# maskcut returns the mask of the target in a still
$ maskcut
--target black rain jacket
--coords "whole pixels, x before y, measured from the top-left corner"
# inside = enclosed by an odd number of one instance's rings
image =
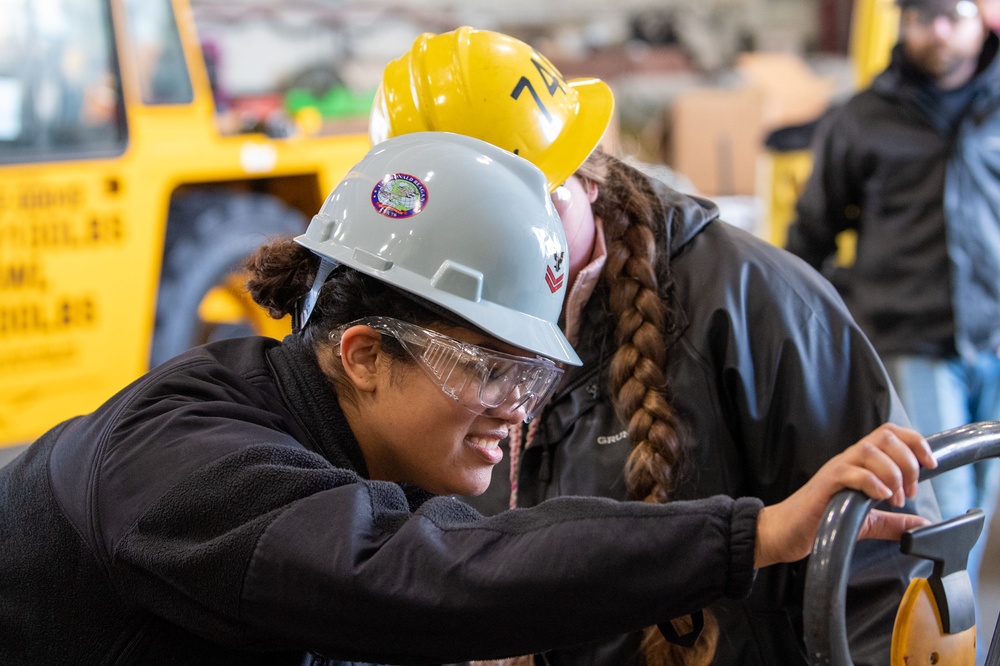
[[[886,421],[910,425],[881,362],[828,281],[796,257],[718,219],[718,207],[653,181],[668,214],[657,238],[661,256],[670,255],[672,284],[661,274],[662,295],[677,311],[679,327],[667,339],[666,385],[687,429],[689,444],[675,497],[680,500],[718,495],[761,497],[767,505],[784,499],[806,482],[826,461]],[[539,417],[535,433],[522,453],[518,478],[518,506],[531,507],[553,496],[582,495],[625,499],[624,465],[632,446],[624,424],[614,415],[608,388],[608,365],[614,349],[613,322],[602,302],[600,284],[585,308],[579,351],[585,366],[570,371],[562,387]],[[710,606],[721,628],[716,665],[790,666],[807,663],[802,636],[803,585],[806,563],[761,569],[749,599],[724,601]],[[900,553],[896,542],[866,541],[857,545],[848,592],[848,630],[856,665],[887,665],[895,610],[914,570],[929,576],[928,566]],[[569,650],[551,651],[536,658],[536,663],[565,666],[640,665],[638,633]],[[511,492],[506,461],[485,495],[468,501],[487,514],[504,508]],[[941,519],[931,489],[923,483],[919,513],[934,519]]]

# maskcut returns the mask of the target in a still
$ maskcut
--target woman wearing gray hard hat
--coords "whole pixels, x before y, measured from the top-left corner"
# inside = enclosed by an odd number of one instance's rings
[[[569,497],[486,519],[448,494],[483,492],[509,427],[533,415],[561,375],[559,364],[580,362],[556,325],[565,291],[566,240],[540,171],[519,157],[471,138],[437,133],[402,136],[374,148],[333,191],[305,235],[263,246],[252,262],[251,293],[276,316],[298,311],[298,332],[281,341],[259,337],[220,341],[189,351],[149,372],[91,414],[59,424],[0,472],[0,636],[0,662],[24,664],[87,663],[283,664],[364,662],[413,664],[506,656],[628,631],[693,611],[722,596],[746,595],[756,567],[805,557],[828,499],[845,486],[882,498],[914,493],[920,464],[934,465],[927,443],[911,430],[885,425],[833,460],[790,499],[764,509],[758,500],[722,498],[666,505]],[[865,536],[894,538],[921,519],[873,511]]]

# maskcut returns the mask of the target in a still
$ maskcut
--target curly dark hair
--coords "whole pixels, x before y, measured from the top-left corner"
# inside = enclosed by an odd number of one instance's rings
[[[337,343],[330,334],[343,324],[368,316],[387,316],[423,326],[432,326],[442,323],[472,327],[420,298],[397,289],[385,282],[343,265],[337,265],[323,284],[308,323],[302,332],[302,337],[319,356],[325,356]],[[295,242],[292,237],[279,237],[258,248],[244,265],[248,275],[247,287],[251,297],[273,317],[279,319],[294,314],[305,296],[311,289],[320,266],[320,258],[310,250]],[[353,393],[336,364],[320,364],[338,390],[342,400],[353,401]],[[410,364],[415,362],[394,337],[386,335],[382,337],[382,349],[395,362]]]

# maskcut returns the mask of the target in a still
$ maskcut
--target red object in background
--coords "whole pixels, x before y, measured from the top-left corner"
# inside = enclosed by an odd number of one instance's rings
[[[821,52],[828,53],[847,54],[849,49],[852,11],[854,3],[858,0],[821,0],[819,7],[819,25],[818,45]]]
[[[275,92],[256,95],[244,95],[231,97],[229,101],[229,110],[244,118],[251,118],[263,121],[267,118],[272,117],[275,113],[283,111],[284,105],[284,96]]]

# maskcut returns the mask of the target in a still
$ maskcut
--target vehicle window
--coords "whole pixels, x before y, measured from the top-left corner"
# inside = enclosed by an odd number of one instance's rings
[[[125,5],[133,61],[138,67],[143,101],[148,104],[183,104],[192,102],[193,93],[180,38],[170,0],[126,0]]]
[[[88,0],[0,0],[0,74],[0,162],[9,162],[79,157],[80,153],[104,153],[121,150],[125,144],[126,132],[120,82],[107,3]]]

